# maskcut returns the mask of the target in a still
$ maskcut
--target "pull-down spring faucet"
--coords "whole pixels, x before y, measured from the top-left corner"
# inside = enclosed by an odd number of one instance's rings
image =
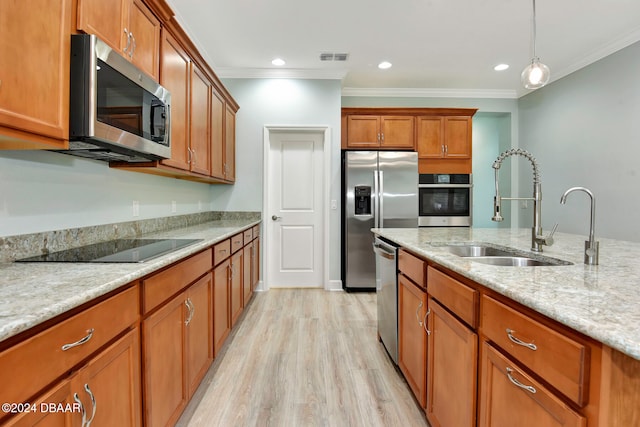
[[[491,220],[499,222],[504,220],[501,214],[501,204],[502,200],[532,200],[534,205],[533,210],[532,243],[531,249],[536,252],[542,252],[542,246],[545,245],[549,246],[553,244],[553,237],[558,225],[556,224],[549,235],[545,237],[542,235],[541,218],[541,209],[542,195],[539,168],[536,159],[528,151],[521,149],[510,149],[499,155],[492,165],[495,171],[495,186],[496,194],[494,198],[494,215]],[[503,161],[507,158],[515,155],[522,156],[529,160],[533,169],[533,197],[527,198],[523,198],[501,197],[499,190],[499,170]]]

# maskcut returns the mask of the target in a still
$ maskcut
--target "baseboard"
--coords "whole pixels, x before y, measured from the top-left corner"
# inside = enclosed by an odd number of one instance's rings
[[[328,285],[325,289],[325,290],[332,291],[343,291],[342,282],[341,280],[330,280]]]

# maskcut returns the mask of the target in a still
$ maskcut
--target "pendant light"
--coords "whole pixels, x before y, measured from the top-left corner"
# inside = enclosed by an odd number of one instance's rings
[[[526,89],[536,89],[542,87],[548,83],[550,78],[550,70],[545,64],[541,63],[539,59],[536,55],[536,0],[533,0],[533,25],[532,29],[533,43],[533,57],[530,64],[524,69],[521,75],[521,82]]]

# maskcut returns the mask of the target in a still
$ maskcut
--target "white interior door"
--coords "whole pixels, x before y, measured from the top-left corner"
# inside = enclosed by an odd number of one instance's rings
[[[270,131],[268,154],[265,224],[268,228],[267,252],[265,258],[267,265],[267,287],[323,287],[324,228],[323,211],[324,131]]]

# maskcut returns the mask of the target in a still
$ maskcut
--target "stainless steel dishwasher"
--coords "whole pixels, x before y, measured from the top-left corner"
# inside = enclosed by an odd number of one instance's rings
[[[394,363],[397,364],[398,358],[398,343],[397,302],[398,298],[397,283],[397,246],[393,243],[376,235],[373,243],[376,263],[376,282],[377,304],[378,326],[378,333],[383,344]]]

